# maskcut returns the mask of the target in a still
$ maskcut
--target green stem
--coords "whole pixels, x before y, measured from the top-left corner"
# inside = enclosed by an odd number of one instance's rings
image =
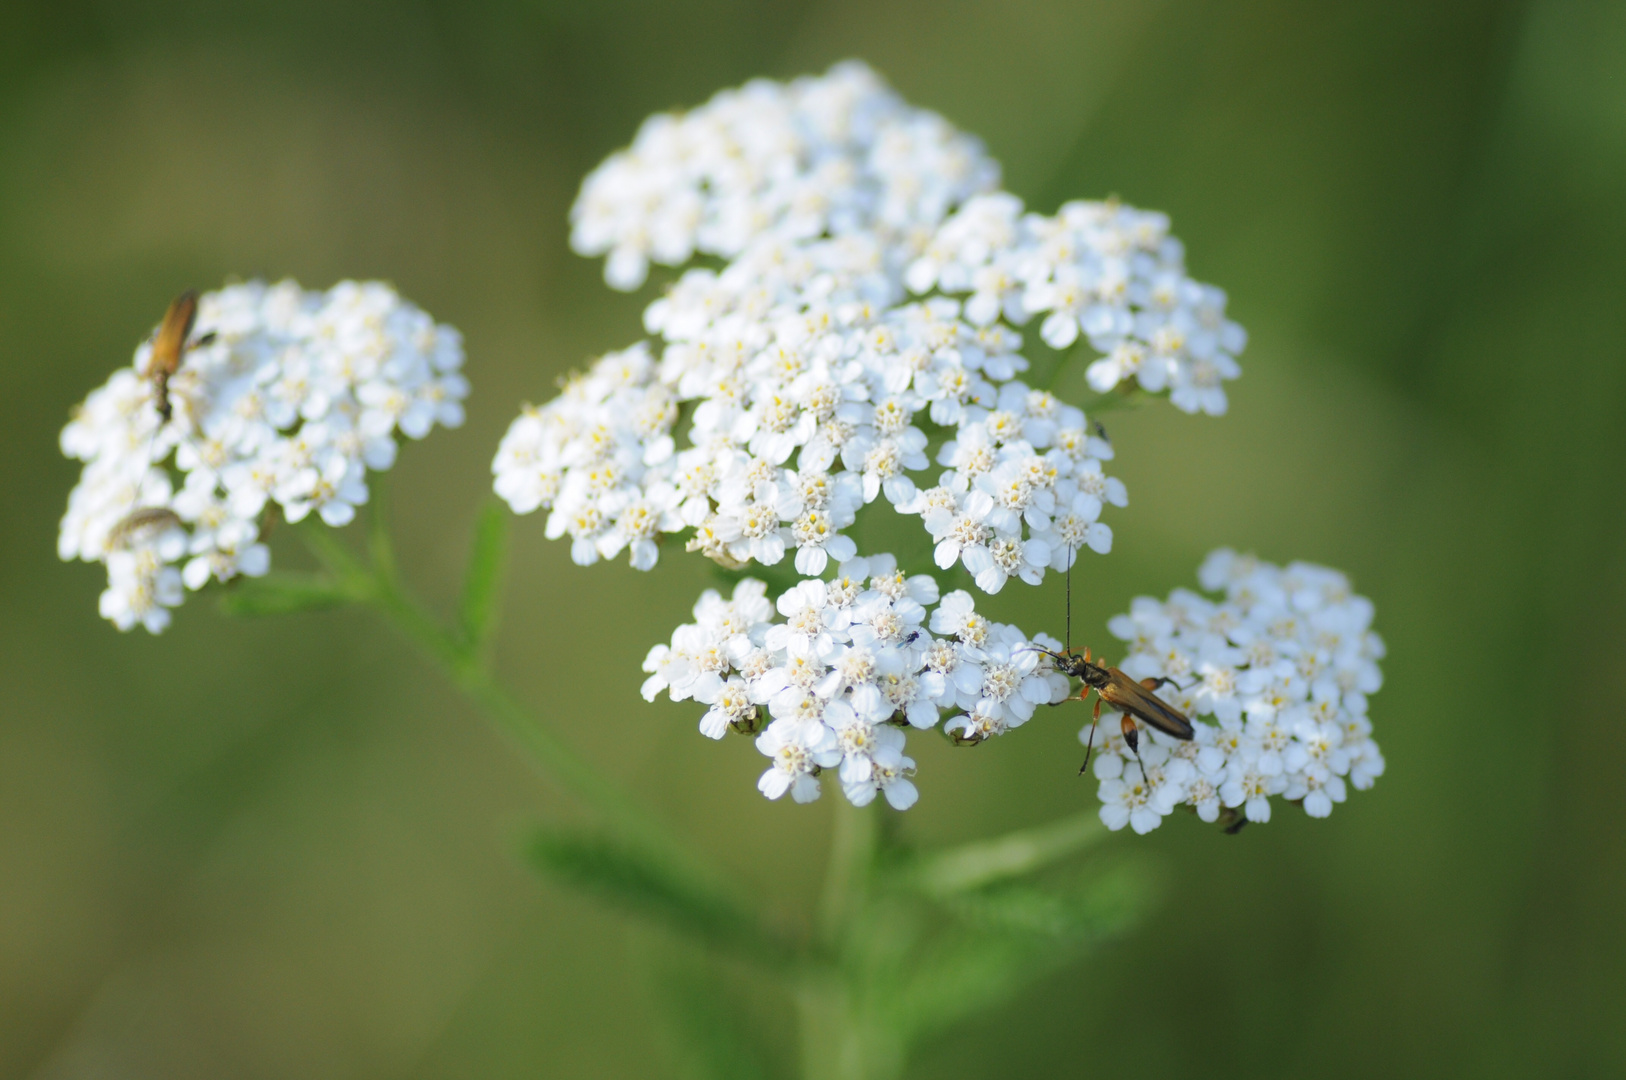
[[[1101,413],[1138,408],[1150,395],[1137,385],[1128,388],[1115,390],[1096,396],[1082,406],[1087,416],[1093,417]]]
[[[825,971],[809,975],[797,986],[796,999],[803,1080],[870,1080],[864,1044],[853,1014],[853,1003],[845,985],[837,972]]]
[[[844,935],[863,906],[867,897],[877,846],[878,823],[874,803],[864,807],[855,807],[840,798],[833,809],[832,834],[828,864],[818,909],[817,926],[820,944],[837,955],[845,943]]]
[[[1062,375],[1079,351],[1083,344],[1082,340],[1058,353],[1052,366],[1042,379],[1034,372],[1032,385],[1054,393]]]
[[[693,875],[700,867],[682,844],[617,785],[600,774],[543,725],[496,681],[477,649],[469,647],[456,632],[443,626],[401,583],[379,508],[375,506],[369,540],[373,562],[369,568],[325,526],[300,530],[308,547],[351,595],[370,603],[388,622],[439,666],[448,679],[476,705],[480,713],[522,751],[531,765],[599,815],[625,838],[637,842]]]
[[[902,1063],[901,1053],[883,1053],[875,1032],[865,1023],[856,982],[861,976],[856,957],[850,955],[868,900],[878,843],[878,820],[875,806],[855,807],[839,799],[833,809],[829,860],[815,920],[816,941],[830,961],[807,969],[796,988],[802,1069],[805,1080],[875,1080],[896,1075]]]

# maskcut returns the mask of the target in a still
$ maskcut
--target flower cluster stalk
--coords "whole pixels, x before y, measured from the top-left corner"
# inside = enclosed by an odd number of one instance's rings
[[[900,1072],[903,1064],[903,1048],[864,1021],[861,996],[863,972],[855,933],[867,909],[881,838],[876,805],[854,806],[837,800],[833,810],[829,857],[815,918],[815,931],[827,963],[807,970],[796,991],[803,1076],[807,1080],[883,1080]]]
[[[620,787],[589,764],[544,725],[497,680],[483,650],[465,640],[416,599],[400,578],[387,528],[385,498],[379,489],[374,496],[369,537],[370,564],[364,562],[329,530],[312,527],[299,530],[303,541],[334,579],[338,591],[370,607],[440,668],[444,676],[474,704],[483,718],[514,744],[531,766],[617,830],[626,839],[694,865],[685,845]]]

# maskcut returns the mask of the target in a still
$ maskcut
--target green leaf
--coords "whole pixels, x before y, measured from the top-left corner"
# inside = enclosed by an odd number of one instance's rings
[[[770,1074],[764,1062],[770,1059],[753,1018],[740,1007],[742,989],[724,978],[713,962],[689,948],[682,957],[673,956],[659,965],[658,982],[667,1010],[668,1022],[681,1048],[682,1074],[708,1080],[766,1080]]]
[[[949,905],[954,914],[966,923],[1006,933],[1048,936],[1058,938],[1067,937],[1078,921],[1077,914],[1068,898],[1049,890],[1021,884],[1002,886],[994,890],[954,898]]]
[[[1037,979],[1072,956],[1071,951],[1037,947],[1037,941],[997,935],[961,935],[941,943],[916,962],[912,977],[906,980],[887,1005],[892,1025],[910,1042],[932,1032],[949,1029],[960,1021],[1009,1000],[1026,983]]]
[[[465,641],[472,649],[479,650],[489,640],[497,622],[499,603],[506,562],[509,521],[507,512],[497,503],[491,502],[486,505],[476,523],[473,543],[466,570],[459,614],[460,631]]]
[[[1066,891],[1051,891],[1028,885],[1011,885],[955,897],[949,906],[961,925],[938,936],[908,967],[899,985],[878,1003],[892,1014],[888,1019],[911,1039],[952,1026],[1005,1001],[1027,985],[1071,961],[1099,941],[1121,933],[1136,922],[1149,905],[1154,890],[1152,876],[1145,862],[1126,862]]]
[[[354,588],[325,575],[284,572],[258,578],[236,578],[221,596],[221,609],[230,614],[244,616],[260,616],[329,609],[355,602],[362,598]]]
[[[964,923],[1010,934],[1079,940],[1096,939],[1113,934],[1131,924],[1148,901],[1151,891],[1144,871],[1121,867],[1102,876],[1087,886],[1058,890],[1017,882],[954,897],[944,905]]]
[[[1030,829],[1019,830],[991,840],[974,842],[919,858],[901,872],[903,883],[928,896],[942,898],[1035,872],[1091,846],[1108,834],[1095,813],[1084,813]]]
[[[523,847],[526,860],[541,873],[718,948],[766,963],[777,963],[788,959],[792,949],[767,932],[754,914],[712,887],[673,867],[664,855],[599,833],[548,828],[535,831]]]

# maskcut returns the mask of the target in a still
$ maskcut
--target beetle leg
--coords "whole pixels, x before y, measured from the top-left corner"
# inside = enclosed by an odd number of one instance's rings
[[[1121,720],[1121,729],[1124,740],[1133,753],[1142,774],[1143,783],[1147,789],[1148,799],[1151,793],[1151,782],[1138,748],[1139,736],[1139,730],[1135,720],[1127,713],[1123,713]]]
[[[1099,720],[1101,709],[1101,700],[1098,693],[1094,708],[1087,745],[1085,759],[1079,770],[1079,775],[1084,775],[1088,768],[1093,747],[1093,739]],[[1081,701],[1087,698],[1090,688],[1087,683],[1080,696]]]

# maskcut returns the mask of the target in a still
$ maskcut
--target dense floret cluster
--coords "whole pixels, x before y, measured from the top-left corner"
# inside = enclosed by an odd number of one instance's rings
[[[931,575],[904,575],[889,554],[845,562],[831,580],[808,579],[771,601],[761,580],[742,579],[728,600],[708,589],[694,608],[695,622],[678,627],[669,645],[657,645],[646,658],[643,694],[650,701],[665,689],[673,700],[694,700],[709,707],[698,724],[702,733],[717,740],[731,731],[755,736],[758,749],[771,760],[757,786],[771,800],[788,793],[799,803],[820,796],[819,773],[834,770],[846,797],[856,805],[867,805],[879,792],[898,810],[915,803],[914,760],[905,755],[906,731],[939,727],[959,742],[976,742],[1022,725],[1039,705],[1060,703],[1069,696],[1069,679],[1057,673],[1048,654],[1060,644],[1042,635],[1030,641],[1016,627],[992,622],[976,612],[971,594],[959,590],[941,598]]]
[[[686,533],[686,546],[732,568],[791,559],[805,577],[857,553],[844,531],[864,506],[882,499],[900,513],[919,515],[943,569],[961,562],[983,592],[1069,567],[1082,547],[1106,553],[1113,539],[1102,508],[1128,502],[1124,486],[1103,470],[1113,451],[1079,409],[1016,377],[1030,369],[1019,327],[1043,314],[1040,335],[1058,349],[1083,336],[1103,355],[1087,373],[1095,388],[1164,391],[1187,411],[1224,412],[1223,379],[1236,376],[1243,331],[1224,317],[1224,294],[1188,279],[1165,217],[1109,203],[1070,203],[1055,218],[1023,213],[1019,199],[993,190],[999,171],[976,143],[933,114],[907,106],[862,65],[842,64],[824,76],[783,85],[759,81],[682,116],[659,116],[586,180],[575,210],[577,251],[608,254],[611,283],[631,287],[643,281],[649,259],[676,265],[699,253],[724,257],[726,265],[688,269],[645,312],[645,329],[658,340],[606,355],[543,407],[528,407],[511,427],[493,464],[496,489],[517,512],[548,511],[550,537],[570,536],[576,561],[588,563],[629,550],[633,566],[651,568],[663,534]]]
[[[62,451],[85,464],[60,527],[59,556],[107,563],[110,584],[100,599],[101,614],[125,630],[139,623],[155,634],[164,628],[187,590],[240,575],[264,575],[270,560],[260,535],[273,509],[294,523],[313,513],[330,526],[345,525],[368,496],[367,471],[388,469],[395,460],[397,434],[421,439],[437,424],[454,428],[463,421],[462,343],[456,329],[435,322],[382,283],[343,282],[325,293],[302,291],[294,282],[237,284],[200,297],[194,337],[167,389],[173,415],[164,420],[149,371],[153,342],[138,346],[131,366],[119,370],[77,409],[61,436]]]
[[[1235,358],[1247,341],[1243,329],[1225,317],[1226,296],[1221,289],[1193,281],[1185,274],[1183,246],[1170,235],[1167,216],[1107,202],[1068,202],[1054,218],[1025,213],[1018,198],[1002,192],[974,198],[938,230],[922,255],[910,264],[905,278],[911,291],[922,294],[935,287],[950,295],[966,295],[964,314],[974,325],[987,326],[1001,318],[1017,327],[1042,314],[1040,337],[1054,349],[1068,349],[1082,336],[1102,356],[1087,369],[1089,385],[1102,393],[1130,384],[1150,392],[1168,391],[1172,403],[1184,411],[1223,415],[1228,405],[1222,384],[1241,374]]]
[[[1344,574],[1301,562],[1282,568],[1223,549],[1212,554],[1199,571],[1201,586],[1224,597],[1216,601],[1187,590],[1175,590],[1165,602],[1143,596],[1108,626],[1129,648],[1121,670],[1135,679],[1166,679],[1157,694],[1197,721],[1191,742],[1143,729],[1137,756],[1123,742],[1115,714],[1106,714],[1094,736],[1102,820],[1110,827],[1149,831],[1178,806],[1192,808],[1203,820],[1268,821],[1272,795],[1300,804],[1311,817],[1326,817],[1349,789],[1366,790],[1385,769],[1368,717],[1368,696],[1380,688],[1383,642],[1371,628],[1373,605],[1353,592]],[[1093,736],[1087,725],[1080,741]]]
[[[761,79],[716,95],[707,105],[686,114],[658,114],[646,120],[630,148],[613,155],[587,177],[572,212],[572,247],[584,255],[608,254],[604,277],[614,288],[633,289],[644,283],[650,261],[678,267],[697,254],[734,258],[765,237],[792,242],[856,235],[888,244],[906,243],[940,221],[969,195],[998,186],[998,167],[976,140],[957,131],[938,115],[908,106],[864,65],[848,61],[821,77],[799,79],[787,85]]]

